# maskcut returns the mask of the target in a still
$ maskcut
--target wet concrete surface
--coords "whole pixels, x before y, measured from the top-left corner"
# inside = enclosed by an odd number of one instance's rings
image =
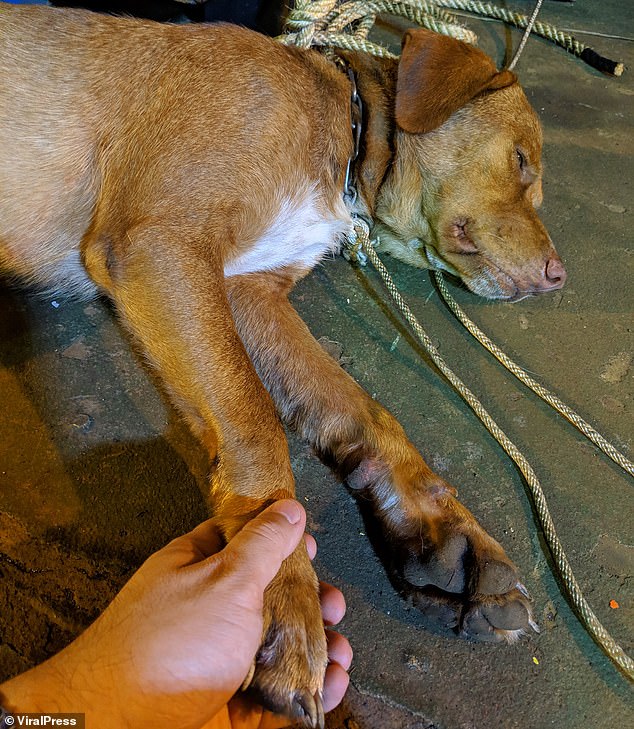
[[[308,510],[310,529],[319,542],[318,574],[343,589],[350,609],[341,628],[354,646],[353,685],[344,706],[329,719],[331,729],[419,728],[470,729],[612,728],[634,725],[631,688],[579,625],[553,574],[521,477],[453,390],[438,376],[389,305],[377,276],[338,259],[317,268],[297,289],[292,297],[314,334],[340,343],[350,373],[397,416],[431,465],[458,488],[461,497],[520,567],[543,632],[504,647],[470,643],[436,629],[400,598],[382,569],[353,498],[295,437],[289,437],[299,496]],[[97,615],[146,555],[206,517],[206,460],[203,452],[161,397],[155,383],[139,363],[107,303],[58,301],[2,286],[0,298],[0,679],[29,667],[60,648]],[[547,43],[531,39],[517,70],[545,128],[545,199],[542,216],[569,271],[564,291],[510,305],[483,301],[452,285],[452,293],[492,338],[632,457],[633,253],[632,242],[634,81],[630,70],[620,79],[605,78]],[[542,480],[554,518],[575,573],[597,615],[628,652],[632,653],[634,537],[631,480],[492,361],[443,307],[427,273],[387,259],[395,280],[445,357],[476,392],[529,459]],[[580,0],[573,5],[546,2],[542,17],[560,25],[634,37],[634,9],[626,3]],[[623,40],[582,36],[596,50],[634,66],[634,43]],[[498,24],[469,22],[479,35],[480,45],[501,60],[506,34]]]

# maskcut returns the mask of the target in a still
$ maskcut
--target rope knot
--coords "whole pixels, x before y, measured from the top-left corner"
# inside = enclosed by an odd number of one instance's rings
[[[342,250],[342,255],[347,261],[356,263],[364,267],[367,263],[368,257],[364,250],[369,246],[376,246],[376,241],[370,241],[370,224],[362,218],[353,214],[353,230],[345,237]]]
[[[321,45],[316,40],[316,36],[326,31],[330,15],[338,4],[339,0],[297,0],[295,7],[289,14],[286,24],[288,33],[286,43],[300,47],[309,48],[315,45]]]

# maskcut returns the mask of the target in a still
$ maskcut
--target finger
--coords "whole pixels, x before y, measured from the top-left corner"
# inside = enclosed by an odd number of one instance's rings
[[[279,714],[273,714],[267,710],[264,713],[260,722],[255,729],[289,729],[289,718]],[[233,726],[241,726],[243,725],[236,724]]]
[[[188,539],[196,550],[200,553],[202,559],[206,558],[218,552],[225,546],[225,542],[217,525],[215,519],[209,519],[199,525],[183,537]]]
[[[326,713],[332,710],[341,703],[347,689],[349,682],[349,677],[347,673],[341,666],[336,663],[331,663],[326,670],[323,697],[323,708]]]
[[[317,552],[317,543],[312,535],[304,534],[304,538],[309,557],[312,561],[315,557]]]
[[[341,591],[329,584],[322,582],[320,584],[320,597],[322,617],[326,625],[336,625],[343,619],[346,609],[345,599]]]
[[[200,561],[221,550],[224,546],[224,542],[219,531],[216,526],[214,519],[208,519],[200,524],[191,531],[174,539],[153,556],[162,559],[169,558],[177,566],[186,566]]]
[[[236,574],[241,574],[255,587],[263,591],[279,570],[283,560],[291,554],[301,541],[304,532],[306,517],[304,509],[296,500],[284,499],[274,503],[245,525],[230,541],[221,553]]]
[[[346,671],[350,668],[353,657],[353,652],[349,642],[344,636],[334,631],[327,630],[326,633],[328,656],[330,662],[339,664]]]

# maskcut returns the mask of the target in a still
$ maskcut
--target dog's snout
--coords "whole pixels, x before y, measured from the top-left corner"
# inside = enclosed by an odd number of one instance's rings
[[[567,273],[561,260],[556,254],[549,258],[545,267],[545,288],[561,288],[565,283],[567,277]]]
[[[562,261],[556,253],[552,252],[541,269],[533,269],[533,277],[529,284],[527,281],[523,286],[521,279],[517,281],[520,296],[528,294],[539,294],[554,291],[562,288],[566,282],[567,274]]]

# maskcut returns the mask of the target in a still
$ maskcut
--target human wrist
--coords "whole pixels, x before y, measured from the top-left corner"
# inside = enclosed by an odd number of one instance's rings
[[[84,714],[91,725],[100,729],[121,729],[127,725],[118,711],[117,702],[113,699],[116,694],[108,688],[102,677],[86,657],[78,661],[74,643],[43,663],[7,681],[0,686],[0,702],[9,713],[61,713]]]
[[[7,681],[0,686],[0,702],[8,713],[25,713],[58,712],[62,710],[61,706],[65,703],[63,681],[54,679],[55,671],[47,661]]]
[[[11,725],[11,719],[7,719],[13,712],[5,707],[8,703],[3,696],[3,695],[0,691],[0,729],[8,729]]]

